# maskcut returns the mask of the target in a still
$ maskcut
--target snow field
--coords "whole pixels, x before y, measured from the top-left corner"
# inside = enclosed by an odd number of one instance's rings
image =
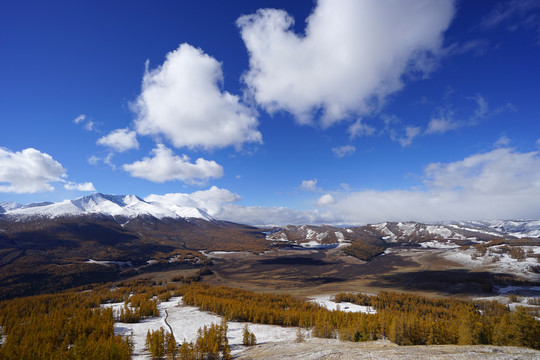
[[[369,314],[375,314],[377,311],[370,306],[363,306],[354,304],[349,302],[345,302],[337,303],[331,300],[333,295],[328,294],[326,295],[320,295],[309,299],[310,301],[322,306],[329,310],[340,310],[344,312],[359,312]]]
[[[147,331],[155,331],[162,327],[169,333],[167,323],[171,326],[176,342],[180,345],[184,340],[191,342],[196,339],[198,329],[213,324],[221,324],[222,317],[211,313],[202,311],[195,307],[183,305],[181,297],[175,297],[166,302],[159,303],[158,308],[160,313],[159,317],[145,319],[138,323],[128,323],[114,322],[115,333],[125,336],[133,334],[134,352],[132,359],[138,360],[151,359],[149,353],[144,349]],[[295,327],[286,327],[258,324],[247,323],[250,331],[254,333],[258,343],[295,341],[298,329]],[[232,355],[239,355],[245,348],[242,344],[242,330],[246,323],[242,322],[228,322],[228,339]],[[116,311],[120,311],[124,303],[116,303],[114,304],[104,304],[105,307],[111,307]],[[309,334],[304,330],[304,336]]]
[[[458,248],[459,246],[449,240],[448,240],[444,243],[440,241],[431,241],[423,242],[420,244],[422,248],[444,249],[447,249]]]
[[[476,250],[471,248],[464,251],[458,248],[454,249],[450,249],[442,254],[443,257],[447,259],[461,264],[471,269],[481,266],[494,269],[498,271],[503,271],[513,273],[519,273],[534,277],[538,277],[538,274],[532,274],[529,269],[532,266],[540,265],[536,259],[536,258],[529,257],[523,260],[514,259],[510,255],[505,253],[501,254],[492,251],[492,250],[498,248],[495,246],[486,250],[486,254],[482,256],[478,256],[474,260],[473,255],[477,254]],[[493,261],[496,256],[499,261]],[[523,247],[526,252],[527,247]],[[537,249],[532,250],[536,253]]]

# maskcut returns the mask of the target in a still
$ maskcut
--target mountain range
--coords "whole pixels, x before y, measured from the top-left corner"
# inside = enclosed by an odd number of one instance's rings
[[[469,240],[487,240],[494,237],[509,238],[540,237],[540,220],[495,220],[491,221],[459,221],[424,224],[416,222],[386,222],[346,228],[322,225],[317,226],[309,225],[294,226],[290,225],[270,229],[265,232],[267,240],[282,242],[293,242],[319,244],[336,243],[342,240],[360,237],[372,237],[391,243],[431,238],[438,239]],[[27,221],[64,219],[95,216],[108,217],[124,223],[138,217],[151,218],[158,220],[184,220],[188,221],[196,219],[217,224],[221,222],[199,208],[180,206],[170,203],[151,201],[146,201],[135,195],[112,195],[96,193],[73,200],[67,200],[55,203],[49,202],[30,203],[25,205],[13,202],[0,202],[0,219],[7,221]]]
[[[160,219],[167,218],[180,219],[196,218],[211,221],[215,220],[209,215],[200,209],[192,207],[183,207],[178,205],[155,202],[148,202],[134,195],[109,195],[100,193],[99,192],[73,200],[67,200],[56,203],[47,202],[33,203],[25,205],[12,202],[4,202],[0,203],[0,213],[2,213],[10,218],[19,219],[30,219],[38,217],[44,217],[53,219],[60,217],[68,217],[99,214],[109,216],[119,216],[129,218],[134,218],[138,216],[150,216]]]
[[[212,252],[247,252],[258,255],[273,250],[297,248],[320,249],[336,249],[368,261],[380,255],[388,249],[398,249],[402,246],[420,248],[456,248],[486,244],[494,239],[524,247],[522,251],[536,252],[526,247],[536,247],[540,237],[540,220],[511,220],[452,222],[428,224],[413,222],[385,222],[360,226],[342,227],[327,225],[286,225],[282,227],[263,228],[229,222],[214,218],[201,209],[160,202],[150,202],[133,195],[111,195],[96,193],[81,198],[54,203],[48,202],[33,203],[24,205],[12,202],[0,202],[0,298],[57,290],[72,286],[129,277],[149,272],[213,264]]]

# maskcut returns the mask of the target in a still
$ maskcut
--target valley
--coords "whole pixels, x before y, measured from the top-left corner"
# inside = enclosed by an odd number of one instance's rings
[[[123,342],[133,333],[135,359],[150,358],[145,346],[146,331],[172,330],[178,344],[184,339],[195,344],[197,329],[220,321],[230,316],[213,312],[209,304],[222,301],[219,291],[232,292],[234,301],[259,296],[283,296],[318,304],[331,310],[343,307],[350,311],[365,305],[331,302],[335,294],[366,294],[372,296],[409,296],[419,302],[463,301],[471,307],[474,301],[485,305],[494,299],[512,314],[521,307],[538,317],[540,293],[540,225],[538,221],[461,222],[426,224],[411,222],[388,222],[358,226],[298,225],[263,228],[221,221],[195,209],[174,208],[174,215],[164,204],[148,203],[136,197],[96,194],[70,202],[34,204],[30,206],[4,205],[5,210],[0,216],[0,298],[16,300],[23,296],[46,294],[76,294],[68,296],[96,296],[103,309],[113,309],[114,333]],[[275,326],[281,324],[237,314],[229,325],[228,335],[234,356],[241,358],[265,358],[278,341],[288,354],[302,356],[303,346],[291,348],[299,323],[288,323],[286,329]],[[449,352],[458,359],[465,350],[461,348],[401,350],[387,339],[402,344],[425,344],[428,339],[412,332],[399,337],[387,327],[395,327],[397,320],[370,306],[370,315],[378,319],[372,330],[363,330],[365,341],[382,335],[387,340],[345,345],[367,351],[373,356],[406,357],[413,353],[425,358],[444,356]],[[321,338],[313,313],[305,330],[314,358],[346,357],[335,344]],[[504,348],[473,348],[468,352],[481,359],[485,351],[497,352],[503,359],[516,355],[533,359],[537,353]],[[151,317],[147,315],[134,322],[122,318],[121,313],[131,301],[130,310],[136,313],[141,299],[156,307]],[[252,348],[245,348],[239,339],[241,329],[247,322],[262,343]],[[322,337],[354,338],[352,331],[336,319],[329,321],[334,330]],[[447,338],[430,343],[456,344],[462,335],[446,334]],[[498,313],[488,326],[490,333],[504,322]],[[415,331],[426,331],[426,324],[407,324]],[[445,320],[457,326],[456,315],[447,314]],[[196,293],[183,306],[181,295]],[[462,344],[484,343],[467,338]],[[200,302],[196,296],[208,296],[208,301]],[[471,325],[477,337],[482,335]],[[309,306],[301,311],[310,314]],[[369,321],[360,317],[353,321]],[[498,340],[500,344],[515,344]]]

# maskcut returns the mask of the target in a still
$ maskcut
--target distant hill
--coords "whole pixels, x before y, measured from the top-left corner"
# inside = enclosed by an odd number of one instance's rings
[[[346,228],[326,225],[315,226],[311,225],[275,227],[265,229],[223,221],[214,218],[201,209],[157,202],[148,202],[134,195],[111,195],[96,193],[81,198],[54,203],[46,202],[25,205],[11,202],[0,202],[0,298],[57,290],[87,283],[108,281],[151,271],[182,267],[198,267],[211,264],[213,260],[206,253],[213,251],[245,251],[260,253],[268,250],[295,247],[319,249],[343,248],[344,253],[367,261],[401,245],[423,248],[453,248],[455,253],[468,246],[479,246],[494,239],[513,242],[520,241],[530,256],[538,256],[534,249],[540,236],[540,220],[450,222],[431,224],[412,222],[390,222]],[[491,244],[498,254],[487,252],[486,256],[501,257],[504,249],[496,248],[497,244]],[[477,253],[482,256],[482,250],[473,250]],[[533,238],[533,242],[526,242],[528,238]]]

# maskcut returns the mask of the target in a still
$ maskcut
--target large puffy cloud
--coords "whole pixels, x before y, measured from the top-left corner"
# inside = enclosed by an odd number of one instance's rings
[[[63,182],[66,175],[66,171],[62,165],[51,157],[49,154],[43,153],[33,148],[28,148],[17,152],[13,152],[4,148],[0,148],[0,192],[27,193],[33,193],[43,191],[51,191],[55,190],[51,183],[58,182]]]
[[[368,191],[334,194],[335,202],[326,206],[340,223],[369,223],[383,221],[401,221],[406,220],[425,221],[507,219],[514,218],[537,218],[540,211],[540,160],[539,151],[522,153],[510,148],[498,148],[489,152],[472,155],[462,160],[450,163],[431,163],[425,169],[425,190],[406,190]]]
[[[237,201],[241,200],[241,196],[228,190],[212,186],[210,189],[198,191],[191,193],[170,193],[163,195],[158,195],[154,194],[150,195],[145,198],[146,201],[172,204],[180,206],[195,207],[203,210],[212,216],[215,216],[221,213],[225,204],[237,202]]]
[[[217,219],[230,221],[244,224],[259,225],[275,225],[317,223],[330,223],[333,219],[331,215],[322,213],[318,210],[298,210],[282,207],[245,206],[236,203],[241,200],[241,196],[229,190],[212,186],[210,189],[198,191],[191,193],[173,193],[162,195],[151,194],[144,199],[151,202],[158,202],[183,206],[196,207],[206,212]]]
[[[123,152],[132,149],[139,149],[139,144],[137,140],[135,131],[130,131],[126,128],[123,129],[118,129],[114,130],[108,134],[98,139],[97,144],[109,147],[119,152]]]
[[[131,106],[138,116],[135,121],[137,133],[144,135],[163,135],[177,147],[201,147],[207,149],[227,147],[232,145],[239,148],[246,142],[260,143],[263,138],[257,129],[258,123],[254,111],[242,104],[238,97],[220,89],[220,84],[224,81],[220,62],[188,44],[181,44],[178,49],[167,54],[165,62],[155,69],[146,71],[143,78],[141,94]]]
[[[309,122],[316,111],[322,110],[322,125],[327,126],[353,113],[360,114],[371,112],[388,95],[402,88],[404,74],[426,74],[432,69],[437,56],[441,53],[442,35],[449,25],[454,13],[453,1],[410,0],[396,1],[366,0],[319,0],[313,13],[309,16],[304,36],[296,35],[291,28],[295,20],[282,10],[263,9],[254,14],[240,17],[237,22],[250,57],[250,68],[244,77],[245,82],[257,102],[270,112],[285,110],[294,114],[301,123]]]
[[[202,183],[211,178],[218,178],[223,176],[223,170],[222,166],[213,161],[206,160],[202,158],[198,158],[194,163],[190,162],[190,158],[186,155],[180,156],[174,155],[172,150],[166,147],[162,144],[158,144],[156,148],[151,151],[152,157],[146,157],[131,164],[126,164],[121,167],[132,175],[130,176],[141,178],[155,182],[162,183],[166,181],[177,180],[183,181],[189,183]]]

